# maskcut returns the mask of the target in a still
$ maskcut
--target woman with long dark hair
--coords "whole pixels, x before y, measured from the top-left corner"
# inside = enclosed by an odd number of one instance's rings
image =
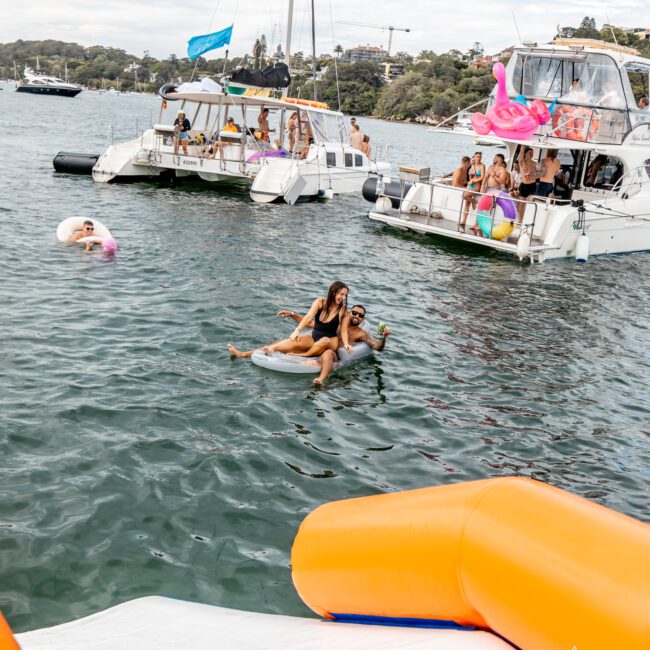
[[[294,331],[288,339],[261,348],[267,352],[274,351],[308,357],[319,356],[327,350],[336,351],[342,344],[348,352],[352,352],[348,339],[348,320],[347,299],[349,290],[346,284],[340,281],[335,281],[329,288],[327,296],[315,299],[309,311],[302,319]],[[232,344],[228,344],[228,349],[233,356],[246,357],[251,355],[235,348]],[[309,326],[313,320],[313,331],[309,334],[301,334],[302,330]]]

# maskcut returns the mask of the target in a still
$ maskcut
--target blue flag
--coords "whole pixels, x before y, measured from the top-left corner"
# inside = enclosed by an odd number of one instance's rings
[[[215,33],[197,36],[192,37],[188,42],[188,56],[190,60],[194,60],[202,54],[211,50],[221,47],[230,43],[232,32],[234,25]]]

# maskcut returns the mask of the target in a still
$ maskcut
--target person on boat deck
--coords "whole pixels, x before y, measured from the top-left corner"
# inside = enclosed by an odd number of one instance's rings
[[[522,147],[518,160],[521,179],[519,186],[519,197],[528,201],[532,200],[531,198],[535,193],[537,186],[537,167],[533,157],[533,149],[529,147]],[[526,206],[523,202],[518,204],[518,221],[521,222]]]
[[[555,149],[549,149],[542,163],[542,169],[539,181],[534,195],[541,197],[548,197],[553,190],[555,178],[560,168],[560,162],[557,158],[558,151]]]
[[[68,238],[67,242],[75,242],[84,237],[88,237],[93,235],[94,231],[94,223],[90,220],[85,220],[82,227],[79,229],[75,229],[72,235]]]
[[[603,87],[604,95],[597,101],[596,105],[606,108],[623,108],[625,104],[624,101],[616,89],[613,83],[608,81],[604,83]]]
[[[336,281],[330,286],[326,297],[315,299],[309,311],[300,321],[297,327],[288,339],[271,344],[262,348],[265,352],[270,353],[274,351],[301,356],[312,357],[319,356],[329,349],[336,351],[340,347],[339,335],[344,348],[350,353],[351,349],[348,338],[348,331],[349,317],[347,307],[348,287],[342,281]],[[230,353],[235,357],[247,356],[230,343],[227,347]],[[302,330],[308,327],[313,319],[313,331],[308,334],[301,334]]]
[[[518,198],[519,196],[519,189],[521,182],[521,175],[519,162],[515,161],[513,164],[512,172],[511,176],[510,191],[511,196]]]
[[[219,137],[219,133],[214,133],[208,146],[204,148],[203,153],[207,158],[215,158],[218,151],[219,152],[220,158],[223,159],[223,149],[226,144]],[[226,122],[221,131],[223,132],[236,133],[240,133],[234,121],[234,117],[229,117]]]
[[[475,152],[468,173],[468,179],[467,188],[468,192],[465,192],[463,196],[464,202],[463,217],[459,224],[461,228],[465,227],[470,208],[475,208],[479,197],[475,192],[480,192],[483,180],[485,177],[485,166],[482,162],[482,152]]]
[[[307,156],[309,151],[310,145],[314,142],[312,129],[308,119],[305,114],[305,119],[300,122],[302,137],[302,143],[300,155],[300,159],[305,159]]]
[[[363,136],[363,140],[361,144],[360,149],[369,159],[371,155],[371,149],[369,144],[370,140],[370,139],[368,135],[364,134]]]
[[[607,161],[607,156],[603,154],[599,154],[590,162],[585,175],[584,186],[595,186],[597,181],[599,172],[603,166]]]
[[[647,111],[649,106],[649,101],[648,97],[643,97],[639,99],[638,105],[638,109]]]
[[[349,137],[349,144],[360,151],[363,143],[363,134],[358,124],[355,123],[352,127]]]
[[[504,156],[500,153],[495,155],[493,162],[488,169],[482,184],[482,193],[491,190],[505,190],[507,181],[508,174]]]
[[[296,141],[296,134],[298,130],[298,113],[294,110],[289,117],[287,123],[286,131],[288,140],[289,151],[293,154]]]
[[[238,133],[239,131],[238,127],[236,125],[233,117],[228,117],[227,121],[222,130],[226,132],[231,132]]]
[[[377,340],[361,328],[366,315],[366,308],[361,305],[354,305],[349,312],[348,339],[351,345],[358,342],[364,342],[373,349],[380,352],[385,348],[386,339],[391,333],[391,329],[386,327],[383,332],[383,338]],[[313,383],[318,385],[322,384],[331,372],[338,357],[334,350],[328,349],[321,355],[321,372],[319,377],[315,378]],[[283,318],[291,317],[299,324],[303,319],[303,315],[289,310],[281,310],[276,316]],[[228,348],[233,356],[240,358],[249,358],[255,350],[243,351],[238,350],[229,343]],[[315,324],[314,319],[307,324],[307,328],[313,328]]]
[[[262,107],[259,114],[258,119],[258,128],[259,134],[256,136],[258,140],[269,143],[270,141],[269,133],[275,130],[270,129],[268,121],[269,112],[269,108]]]
[[[174,142],[174,156],[178,155],[179,141],[182,147],[184,155],[188,155],[189,132],[191,128],[190,121],[185,116],[184,111],[179,110],[175,121],[174,122],[174,131],[175,135]]]
[[[453,172],[452,177],[452,187],[463,188],[467,187],[468,181],[468,172],[470,168],[471,164],[471,159],[467,156],[462,157],[460,166]]]

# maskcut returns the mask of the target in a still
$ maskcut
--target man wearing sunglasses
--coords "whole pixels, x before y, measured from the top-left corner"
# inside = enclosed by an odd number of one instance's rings
[[[84,237],[88,237],[94,235],[94,226],[93,222],[89,220],[85,220],[81,229],[76,229],[70,237],[69,236],[68,242],[75,242]]]
[[[348,338],[350,345],[360,342],[364,342],[375,351],[382,352],[386,343],[386,339],[391,333],[390,328],[385,327],[383,331],[383,337],[379,339],[374,338],[363,329],[362,326],[366,316],[366,310],[364,306],[360,305],[354,305],[351,309],[349,313]],[[321,356],[321,374],[312,382],[316,385],[321,385],[332,371],[334,363],[337,361],[337,354],[332,350],[326,350]],[[278,313],[278,316],[283,318],[292,317],[296,322],[300,323],[302,319],[302,315],[288,310],[283,310]],[[306,327],[313,327],[312,322]]]

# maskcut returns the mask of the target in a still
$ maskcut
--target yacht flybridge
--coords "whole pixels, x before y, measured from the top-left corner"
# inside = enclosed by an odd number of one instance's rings
[[[363,195],[376,201],[369,218],[398,228],[470,242],[534,261],[563,257],[585,260],[589,253],[598,254],[650,250],[650,111],[639,107],[639,99],[649,96],[650,60],[637,56],[634,50],[596,41],[566,38],[542,47],[517,47],[506,68],[507,105],[501,108],[502,117],[510,110],[515,117],[522,112],[512,105],[542,100],[552,115],[529,136],[481,135],[481,139],[505,146],[509,177],[515,176],[513,167],[525,147],[530,147],[539,170],[550,151],[561,162],[549,197],[533,195],[526,200],[502,191],[475,191],[477,207],[470,209],[465,229],[459,225],[463,222],[466,190],[441,179],[430,179],[427,169],[401,167],[400,180],[381,180]],[[503,101],[494,90],[489,100],[485,121]]]
[[[163,99],[158,122],[138,138],[118,144],[110,144],[97,161],[92,170],[93,179],[99,183],[171,174],[176,177],[193,176],[215,184],[243,184],[250,187],[250,196],[257,202],[284,200],[289,203],[342,193],[359,192],[368,175],[388,170],[390,164],[372,161],[368,155],[349,145],[342,113],[328,109],[318,102],[266,96],[268,91],[250,89],[244,94],[235,94],[224,90],[212,81],[208,91],[197,89],[160,89]],[[175,143],[174,122],[180,108],[191,124],[187,156]],[[258,131],[258,117],[263,108],[269,109],[271,130],[268,134]],[[285,126],[293,112],[297,113],[293,141],[288,142]],[[226,129],[229,118],[233,118],[236,131]]]

